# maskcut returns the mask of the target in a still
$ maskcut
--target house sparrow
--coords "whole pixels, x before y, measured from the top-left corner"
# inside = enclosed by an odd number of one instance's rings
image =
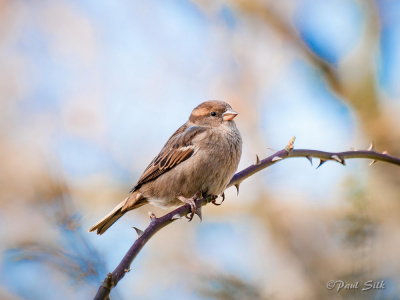
[[[192,218],[196,207],[194,201],[201,195],[219,196],[223,192],[236,170],[240,159],[242,143],[240,134],[233,120],[237,114],[228,103],[221,101],[206,101],[194,108],[187,122],[180,127],[168,140],[158,155],[154,158],[130,192],[129,196],[120,203],[104,218],[88,231],[93,231],[97,230],[97,234],[102,234],[115,222],[128,211],[149,203],[157,206],[168,207],[189,203],[192,210]]]

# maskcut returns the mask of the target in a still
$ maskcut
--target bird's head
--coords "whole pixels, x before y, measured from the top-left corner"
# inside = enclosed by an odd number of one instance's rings
[[[204,126],[217,127],[221,125],[221,124],[233,122],[233,119],[239,114],[233,110],[231,106],[227,102],[212,100],[214,101],[207,101],[202,103],[195,108],[193,110],[190,116],[189,121],[195,125]]]

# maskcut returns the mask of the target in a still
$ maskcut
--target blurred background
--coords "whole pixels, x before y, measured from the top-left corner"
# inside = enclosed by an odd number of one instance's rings
[[[393,0],[302,0],[132,1],[46,0],[40,1],[0,0],[0,299],[91,299],[107,272],[115,268],[136,237],[132,225],[144,229],[149,222],[147,211],[162,215],[165,211],[146,206],[129,213],[101,237],[86,230],[124,198],[147,165],[178,126],[184,123],[195,106],[208,98],[228,101],[240,114],[236,120],[244,141],[244,150],[239,170],[254,163],[257,155],[265,157],[284,147],[292,135],[298,137],[294,147],[332,151],[367,148],[373,140],[377,149],[400,157],[400,2]],[[115,299],[400,299],[400,168],[380,162],[369,168],[367,160],[349,160],[346,167],[330,161],[317,170],[305,159],[291,159],[280,162],[243,182],[238,197],[234,188],[227,191],[227,198],[222,206],[203,207],[203,222],[179,220],[161,231],[148,243],[133,263],[132,270],[110,294]],[[383,280],[386,288],[371,290],[327,290],[328,280],[342,280],[348,283]]]

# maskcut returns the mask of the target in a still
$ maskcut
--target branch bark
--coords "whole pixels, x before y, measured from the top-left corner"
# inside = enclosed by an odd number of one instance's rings
[[[239,186],[244,180],[265,168],[285,159],[295,157],[305,157],[312,163],[312,158],[319,158],[320,162],[317,168],[327,161],[331,160],[345,165],[346,159],[363,158],[372,160],[371,164],[377,161],[381,161],[400,166],[400,158],[395,157],[390,155],[385,152],[381,153],[374,151],[372,146],[367,150],[339,152],[328,152],[315,150],[301,149],[293,149],[294,137],[285,148],[262,160],[257,157],[256,163],[237,173],[233,176],[227,187],[235,186],[239,192]],[[166,226],[178,219],[190,213],[191,211],[190,205],[186,204],[178,208],[163,216],[158,218],[154,215],[150,215],[151,222],[144,232],[138,231],[139,237],[134,243],[125,255],[122,260],[112,273],[108,273],[94,298],[96,300],[109,299],[109,295],[111,291],[125,275],[129,271],[132,262],[143,247],[150,239],[153,235]],[[202,198],[196,200],[196,207],[199,209],[210,201],[210,199]]]

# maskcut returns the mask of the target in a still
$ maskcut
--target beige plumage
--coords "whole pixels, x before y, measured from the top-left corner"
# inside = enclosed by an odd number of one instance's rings
[[[188,121],[177,130],[169,139],[162,149],[145,170],[137,183],[130,192],[129,196],[116,206],[110,213],[89,230],[102,234],[116,221],[129,210],[135,209],[145,204],[150,203],[157,206],[166,207],[177,206],[186,203],[191,203],[193,197],[199,193],[210,195],[218,195],[223,192],[237,168],[240,159],[242,142],[240,134],[233,120],[237,113],[233,111],[230,105],[222,101],[207,101],[202,103],[193,110]]]

